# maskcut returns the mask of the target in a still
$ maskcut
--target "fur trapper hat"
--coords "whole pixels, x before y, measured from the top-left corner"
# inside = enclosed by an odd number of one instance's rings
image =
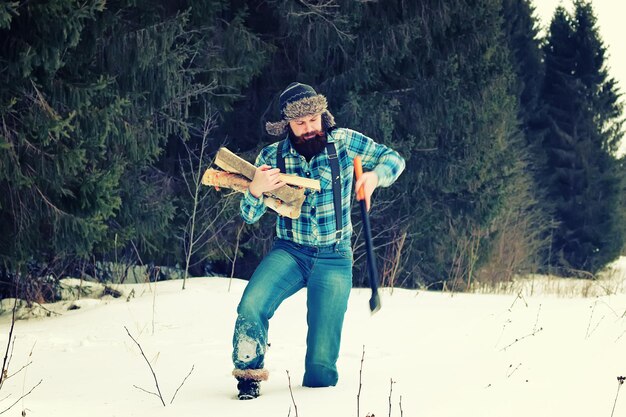
[[[326,97],[316,92],[311,86],[302,83],[294,82],[289,85],[281,94],[279,98],[280,109],[282,120],[275,122],[266,122],[266,129],[269,134],[275,136],[280,136],[286,133],[289,121],[302,117],[321,113],[324,130],[335,126],[334,118],[327,108],[328,106]]]

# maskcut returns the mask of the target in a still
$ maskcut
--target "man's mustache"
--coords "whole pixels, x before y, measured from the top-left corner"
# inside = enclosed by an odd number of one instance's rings
[[[314,132],[309,132],[302,135],[296,136],[295,137],[296,141],[295,142],[299,144],[316,138],[320,138],[324,137],[324,132],[322,131],[312,131]]]

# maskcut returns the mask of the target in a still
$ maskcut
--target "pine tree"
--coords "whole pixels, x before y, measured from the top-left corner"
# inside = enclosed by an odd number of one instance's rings
[[[605,64],[606,49],[599,35],[591,3],[576,0],[574,16],[570,16],[562,7],[557,8],[551,24],[546,47],[546,76],[543,91],[543,99],[547,106],[546,116],[548,131],[544,143],[547,161],[545,179],[559,226],[553,235],[551,263],[566,275],[583,271],[594,273],[618,256],[624,241],[624,236],[619,223],[619,204],[620,176],[615,153],[618,139],[623,135],[621,112],[615,80],[609,77]]]

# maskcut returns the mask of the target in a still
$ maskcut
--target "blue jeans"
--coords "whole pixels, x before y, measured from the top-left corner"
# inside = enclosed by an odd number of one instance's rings
[[[270,320],[278,306],[287,298],[303,288],[307,287],[307,348],[305,362],[304,386],[313,387],[335,386],[338,380],[336,365],[339,353],[342,327],[352,283],[352,252],[349,241],[326,247],[313,247],[301,245],[287,240],[278,239],[271,250],[256,269],[245,290],[237,310],[238,315],[233,336],[233,361],[236,369],[263,369]]]

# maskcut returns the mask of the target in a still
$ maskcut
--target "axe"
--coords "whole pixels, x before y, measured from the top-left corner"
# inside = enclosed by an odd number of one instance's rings
[[[369,217],[366,205],[365,194],[363,187],[361,187],[357,192],[357,199],[360,204],[366,249],[369,280],[372,293],[369,302],[370,309],[372,314],[376,313],[381,307],[381,303],[378,291],[378,273],[375,256],[373,249],[373,245]],[[362,176],[363,172],[360,156],[354,157],[355,176],[357,180]]]

